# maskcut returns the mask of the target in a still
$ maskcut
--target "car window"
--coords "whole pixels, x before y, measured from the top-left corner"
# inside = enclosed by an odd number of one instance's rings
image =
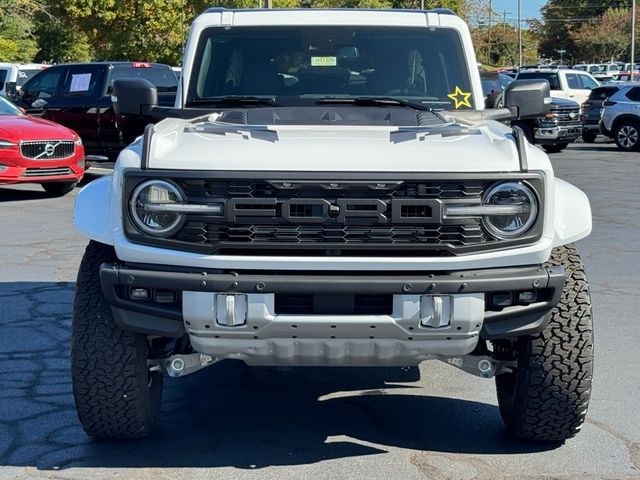
[[[523,72],[518,74],[517,79],[543,79],[548,81],[550,85],[551,90],[561,90],[560,82],[559,77],[557,73],[545,72]]]
[[[21,87],[29,80],[45,68],[38,68],[36,69],[20,69],[18,70],[16,82],[17,86]]]
[[[112,88],[113,82],[118,79],[131,78],[141,78],[149,81],[156,87],[158,92],[176,92],[178,84],[176,76],[169,66],[161,65],[157,65],[140,63],[140,64],[115,65],[110,78],[108,88],[108,93],[110,93]]]
[[[459,108],[472,108],[470,77],[459,37],[455,30],[449,28],[421,29],[398,26],[371,27],[367,26],[308,25],[300,26],[239,27],[231,29],[210,27],[201,34],[188,90],[187,103],[202,103],[213,97],[240,95],[277,97],[278,103],[286,107],[313,102],[322,97],[387,97],[409,99],[440,109]]]
[[[7,77],[8,71],[5,69],[0,69],[0,90],[4,88],[4,85]]]
[[[484,96],[489,95],[493,93],[502,91],[502,87],[500,82],[498,79],[490,78],[481,78],[481,82]]]
[[[49,68],[48,70],[43,70],[26,83],[23,88],[24,93],[23,98],[28,103],[32,102],[38,99],[45,99],[56,95],[61,78],[66,69],[62,68]]]
[[[589,67],[588,72],[592,74],[601,72],[600,71],[600,67],[595,65]]]
[[[631,100],[634,101],[640,101],[640,87],[636,87],[631,89],[626,93],[626,97]]]
[[[70,67],[69,72],[65,79],[62,91],[62,95],[66,97],[90,97],[96,95],[96,91],[100,85],[100,68],[95,66],[88,65],[84,66],[76,66]]]
[[[566,77],[567,83],[569,88],[572,89],[582,89],[582,86],[579,79],[577,74],[567,74]]]
[[[22,115],[22,112],[14,105],[3,97],[0,96],[0,115]]]
[[[589,99],[592,100],[600,100],[602,101],[614,94],[618,91],[618,88],[612,87],[598,87],[593,90],[590,94]]]
[[[587,89],[593,89],[599,86],[597,82],[587,75],[579,75],[582,87],[580,88]]]

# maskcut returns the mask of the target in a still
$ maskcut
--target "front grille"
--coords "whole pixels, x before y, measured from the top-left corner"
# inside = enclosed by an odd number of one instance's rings
[[[335,180],[319,180],[294,174],[267,173],[264,180],[247,179],[247,174],[234,178],[231,173],[209,174],[210,178],[181,177],[149,172],[145,174],[131,175],[126,178],[125,193],[127,199],[145,175],[158,175],[176,184],[185,194],[187,204],[223,203],[224,216],[196,213],[188,214],[178,230],[168,238],[150,238],[137,230],[130,218],[126,201],[123,205],[125,220],[125,234],[134,242],[178,250],[210,254],[298,256],[432,256],[442,257],[502,248],[506,246],[530,243],[540,237],[540,221],[526,238],[515,240],[497,240],[486,232],[480,216],[446,217],[446,205],[481,205],[484,192],[498,181],[526,179],[540,193],[543,185],[536,173],[519,176],[503,174],[488,178],[470,174],[468,178],[457,180],[431,180],[428,174],[414,174],[413,179],[392,178],[379,181],[380,173],[371,180],[351,173]]]
[[[73,141],[51,140],[45,141],[25,141],[20,144],[21,152],[22,156],[26,158],[41,160],[60,159],[71,157],[74,153],[75,146]]]
[[[69,175],[73,173],[70,168],[66,167],[62,167],[58,168],[28,168],[23,172],[22,177],[39,177],[58,176],[62,176]]]
[[[574,108],[556,108],[551,110],[551,112],[558,121],[558,125],[569,124],[573,124],[580,123],[580,110],[579,106]]]

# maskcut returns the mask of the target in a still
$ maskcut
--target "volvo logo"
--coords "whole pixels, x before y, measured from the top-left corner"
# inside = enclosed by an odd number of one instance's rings
[[[246,222],[250,219],[271,218],[280,218],[285,221],[298,224],[308,223],[351,224],[411,224],[416,225],[441,223],[443,212],[442,202],[434,199],[390,199],[386,200],[376,199],[339,199],[331,200],[316,198],[296,198],[284,200],[273,198],[232,198],[226,201],[226,216],[228,221],[234,223],[241,223]]]
[[[55,151],[56,145],[49,143],[47,143],[44,148],[44,153],[49,157],[53,155]]]

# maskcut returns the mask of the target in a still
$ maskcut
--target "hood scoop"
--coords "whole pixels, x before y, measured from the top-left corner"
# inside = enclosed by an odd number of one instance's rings
[[[433,113],[425,111],[417,111],[402,107],[339,106],[264,107],[228,110],[220,114],[216,121],[222,123],[241,125],[262,125],[266,126],[275,125],[335,125],[404,127],[437,125],[443,123],[442,119]]]

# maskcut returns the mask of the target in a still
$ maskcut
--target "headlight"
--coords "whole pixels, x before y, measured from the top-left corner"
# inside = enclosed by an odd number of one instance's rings
[[[143,233],[155,236],[168,236],[180,226],[184,218],[184,214],[170,210],[172,205],[182,205],[184,201],[184,195],[176,186],[168,182],[160,180],[148,180],[137,186],[132,195],[129,203],[131,216],[135,224]]]
[[[82,140],[79,136],[78,139],[76,139],[74,143],[75,143],[75,145],[79,147],[80,146],[82,146]]]
[[[13,147],[15,147],[17,144],[13,142],[6,140],[0,139],[0,149],[7,149]]]
[[[491,235],[499,239],[512,239],[524,235],[534,225],[538,211],[538,203],[533,191],[523,183],[515,182],[508,182],[496,185],[487,192],[483,199],[483,204],[489,206],[498,206],[511,207],[512,213],[487,215],[483,217],[484,225]]]

